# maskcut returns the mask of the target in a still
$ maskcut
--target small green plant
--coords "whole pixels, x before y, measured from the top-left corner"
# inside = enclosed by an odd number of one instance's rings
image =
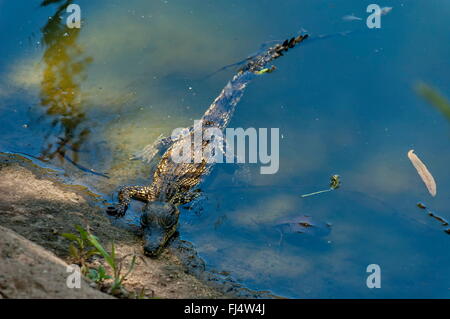
[[[69,254],[73,262],[80,265],[81,271],[83,275],[86,275],[89,269],[87,263],[88,259],[95,255],[99,255],[100,253],[92,244],[89,239],[89,232],[78,225],[74,227],[78,232],[78,234],[69,233],[65,233],[61,234],[61,236],[71,241],[69,248]]]
[[[143,286],[143,288],[141,288],[141,290],[133,292],[132,295],[132,299],[148,299],[148,297],[146,295],[146,290]]]
[[[137,256],[135,255],[127,255],[121,258],[116,258],[115,246],[112,242],[111,253],[108,253],[100,243],[97,238],[97,237],[89,233],[88,238],[89,242],[95,247],[104,258],[107,263],[111,268],[113,273],[112,280],[113,278],[113,283],[109,291],[111,294],[116,295],[124,291],[122,284],[127,277],[134,269],[136,262]],[[127,271],[123,275],[123,265],[125,260],[131,256],[132,256],[131,264]]]
[[[96,268],[90,268],[87,274],[87,277],[93,281],[98,284],[103,282],[105,280],[113,278],[107,274],[105,269],[103,266],[99,266],[96,270]]]
[[[108,292],[114,295],[118,295],[122,294],[126,296],[129,295],[123,287],[123,282],[134,269],[136,262],[137,256],[129,254],[119,258],[116,255],[116,251],[114,243],[112,243],[110,253],[101,245],[97,237],[90,232],[87,226],[87,230],[79,226],[75,226],[75,227],[79,234],[66,233],[62,234],[63,237],[71,241],[69,248],[69,253],[74,262],[80,265],[82,273],[97,284],[101,284],[108,279],[112,279],[112,284]],[[97,268],[89,268],[87,263],[89,258],[95,255],[102,256],[110,267],[112,271],[112,275],[108,275],[104,267],[100,266]],[[129,257],[131,257],[131,263],[128,269],[125,271],[123,266],[125,261]],[[138,296],[142,297],[141,295],[145,296],[145,290]]]

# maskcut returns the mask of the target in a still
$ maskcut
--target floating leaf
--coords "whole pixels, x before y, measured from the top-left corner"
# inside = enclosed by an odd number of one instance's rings
[[[328,189],[323,190],[307,194],[301,195],[303,198],[316,195],[323,193],[332,191],[339,188],[341,184],[339,175],[332,175],[330,178],[330,188]]]
[[[449,225],[448,221],[441,217],[437,215],[430,211],[428,211],[428,215],[431,217],[432,217],[442,223],[443,226],[447,226]]]
[[[332,177],[331,175],[330,184],[330,188],[334,190],[334,189],[338,189],[339,188],[341,184],[340,180],[340,176],[338,175],[333,175]]]
[[[435,181],[433,177],[425,165],[414,152],[414,150],[410,150],[408,153],[408,157],[417,171],[422,180],[426,186],[429,192],[433,197],[436,196],[436,185]]]
[[[417,207],[421,208],[422,209],[427,209],[427,208],[423,203],[419,202],[418,204],[417,202]]]
[[[353,14],[349,15],[346,15],[342,17],[342,20],[347,21],[360,21],[363,19],[359,17],[358,17]]]
[[[275,68],[277,67],[273,66],[269,68],[265,68],[261,70],[255,72],[256,74],[261,75],[267,73],[271,73],[277,69]]]

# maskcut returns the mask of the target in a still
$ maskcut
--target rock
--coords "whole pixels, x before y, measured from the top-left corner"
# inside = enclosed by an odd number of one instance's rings
[[[68,265],[62,260],[46,250],[42,247],[33,243],[9,229],[0,226],[0,298],[41,298],[90,299],[108,299],[113,297],[91,288],[88,282],[82,278],[80,288],[68,288],[66,283],[67,278],[70,273],[66,272]]]

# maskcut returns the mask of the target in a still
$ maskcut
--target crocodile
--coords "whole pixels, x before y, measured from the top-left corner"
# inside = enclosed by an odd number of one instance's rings
[[[222,130],[226,128],[237,105],[243,94],[246,87],[253,78],[275,70],[275,66],[267,67],[270,62],[282,56],[287,51],[293,48],[307,38],[307,33],[286,40],[271,47],[247,62],[233,77],[209,107],[197,125],[185,130],[177,136],[160,138],[154,143],[146,147],[138,156],[142,159],[150,162],[158,152],[162,154],[154,172],[152,183],[147,186],[125,186],[120,188],[118,194],[118,204],[107,208],[107,214],[120,217],[125,214],[132,199],[145,202],[140,221],[143,232],[144,246],[144,252],[147,256],[156,257],[162,252],[166,244],[176,231],[180,213],[178,206],[186,204],[198,197],[200,192],[196,187],[210,171],[213,164],[203,151],[213,140],[203,140],[200,150],[194,148],[194,158],[201,158],[190,163],[178,163],[173,160],[172,154],[184,146],[192,146],[192,137],[200,130],[211,128]]]

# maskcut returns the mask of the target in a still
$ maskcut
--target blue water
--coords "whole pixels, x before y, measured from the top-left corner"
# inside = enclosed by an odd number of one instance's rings
[[[143,163],[128,160],[130,155],[175,128],[189,126],[200,117],[237,69],[229,68],[211,77],[206,76],[226,65],[244,59],[269,41],[283,39],[307,30],[312,39],[276,61],[277,71],[260,77],[249,86],[231,122],[230,127],[280,128],[280,169],[276,175],[261,175],[257,164],[217,164],[202,189],[205,198],[190,210],[183,210],[180,223],[181,237],[193,243],[210,268],[230,272],[234,278],[253,289],[269,290],[281,296],[300,298],[450,298],[450,238],[439,223],[415,206],[420,200],[440,216],[450,219],[449,198],[450,122],[413,90],[417,83],[424,82],[450,97],[449,64],[450,2],[442,0],[386,1],[378,5],[392,7],[392,11],[382,16],[380,29],[368,29],[365,22],[367,5],[373,2],[356,0],[324,1],[170,1],[74,1],[81,6],[83,23],[79,31],[69,31],[49,23],[64,0],[42,7],[39,1],[0,1],[1,50],[0,71],[0,151],[25,153],[42,159],[47,164],[62,168],[71,182],[86,185],[109,200],[118,186],[125,184],[144,184],[150,182],[150,168]],[[274,226],[281,219],[305,215],[331,226],[329,234],[317,232],[281,235]],[[409,149],[414,149],[429,168],[437,182],[437,197],[431,197],[407,157]],[[366,284],[368,264],[378,264],[381,268],[381,289],[369,289]],[[306,198],[299,195],[325,189],[332,174],[341,175],[342,186],[334,191]],[[342,16],[353,14],[363,20],[344,21]],[[107,173],[109,179],[85,171]],[[84,171],[74,166],[70,161],[83,165]],[[351,31],[345,37],[337,33]]]

